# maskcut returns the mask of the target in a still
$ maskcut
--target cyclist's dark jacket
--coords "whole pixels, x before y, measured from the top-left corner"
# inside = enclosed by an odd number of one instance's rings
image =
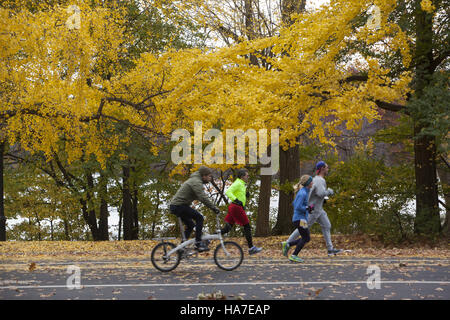
[[[202,179],[199,171],[195,171],[197,172],[192,173],[189,179],[182,184],[182,185],[170,202],[170,205],[185,205],[190,206],[194,200],[199,200],[210,209],[214,209],[215,206],[210,200],[204,192]]]

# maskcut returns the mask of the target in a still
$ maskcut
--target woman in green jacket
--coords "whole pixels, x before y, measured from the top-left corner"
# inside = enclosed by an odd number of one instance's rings
[[[222,234],[228,233],[236,223],[244,227],[244,234],[246,238],[248,244],[249,250],[249,254],[255,254],[261,252],[262,248],[259,248],[253,245],[251,231],[251,227],[248,218],[244,209],[248,195],[246,191],[246,184],[248,181],[249,176],[248,171],[244,169],[240,169],[237,173],[237,178],[225,193],[232,202],[228,208],[228,213],[225,219],[226,224],[221,231]]]

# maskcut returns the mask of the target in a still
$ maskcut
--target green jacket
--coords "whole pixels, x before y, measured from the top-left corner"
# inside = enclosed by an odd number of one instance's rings
[[[246,186],[245,182],[241,179],[237,178],[228,189],[225,194],[226,194],[228,198],[233,202],[236,198],[241,201],[244,206],[245,206],[246,202]]]
[[[201,177],[200,172],[196,171],[197,172],[192,173],[189,179],[185,181],[179,189],[171,200],[169,205],[186,205],[190,206],[194,200],[198,200],[202,202],[206,206],[211,209],[217,208],[211,201],[205,193],[203,187],[203,183]]]

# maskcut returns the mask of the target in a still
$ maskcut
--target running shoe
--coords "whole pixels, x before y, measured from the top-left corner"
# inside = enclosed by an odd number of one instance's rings
[[[248,250],[250,251],[248,251],[250,255],[252,255],[258,253],[262,251],[262,248],[261,248],[254,246],[253,247]]]
[[[289,260],[295,262],[302,263],[305,261],[299,257],[295,255],[291,255],[289,258]]]
[[[328,250],[328,256],[336,255],[342,252],[342,250],[340,249],[330,249],[332,250]]]
[[[288,255],[288,252],[290,247],[289,243],[287,241],[283,241],[285,242],[282,242],[282,252],[285,257],[289,256]]]

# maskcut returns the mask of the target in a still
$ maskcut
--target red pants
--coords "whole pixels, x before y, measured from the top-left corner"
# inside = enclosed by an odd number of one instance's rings
[[[228,208],[228,213],[226,217],[225,218],[225,222],[226,222],[232,225],[236,224],[236,223],[242,226],[243,226],[250,223],[247,216],[243,208],[243,207],[240,206],[233,203],[231,203]]]

